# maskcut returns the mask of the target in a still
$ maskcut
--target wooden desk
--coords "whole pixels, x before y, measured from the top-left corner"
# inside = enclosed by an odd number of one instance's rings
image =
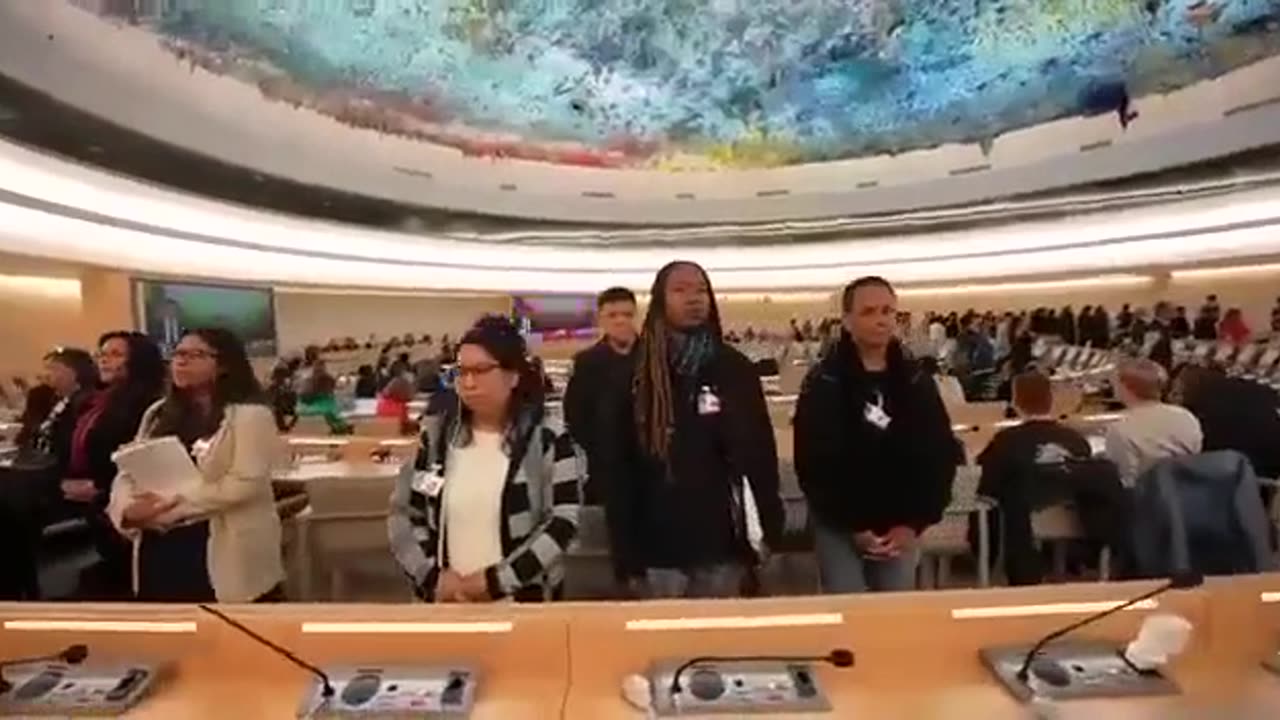
[[[621,699],[619,689],[626,674],[642,671],[652,659],[722,654],[822,654],[836,647],[848,647],[857,654],[857,666],[847,671],[821,666],[815,668],[834,705],[831,717],[919,720],[1026,719],[1028,711],[992,680],[978,658],[978,650],[985,645],[1025,643],[1081,616],[1077,614],[954,620],[951,612],[957,608],[1124,599],[1152,586],[1148,583],[1041,586],[1035,588],[689,603],[582,604],[574,608],[570,657],[590,657],[590,662],[572,662],[572,688],[565,717],[605,720],[643,717]],[[1190,619],[1198,628],[1187,653],[1175,664],[1174,675],[1183,686],[1183,695],[1167,698],[1060,703],[1061,718],[1124,720],[1186,718],[1272,718],[1280,716],[1280,679],[1261,670],[1258,662],[1280,643],[1280,604],[1261,605],[1258,594],[1262,588],[1280,588],[1280,574],[1262,578],[1245,578],[1238,584],[1171,594],[1161,599],[1159,611],[1174,611]],[[741,629],[628,630],[625,623],[636,620],[797,615],[825,624]],[[1132,611],[1113,616],[1082,633],[1082,637],[1112,639],[1120,644],[1132,638],[1147,611]]]
[[[1024,720],[1028,711],[990,679],[976,654],[983,645],[1024,643],[1081,616],[1081,609],[1053,614],[1027,614],[1028,604],[1115,601],[1151,588],[1150,582],[874,595],[647,603],[571,603],[542,606],[309,605],[225,606],[223,610],[316,664],[467,662],[483,674],[475,718],[608,720],[644,718],[621,699],[621,680],[657,659],[709,654],[770,653],[820,654],[845,646],[857,654],[857,665],[849,670],[815,669],[834,704],[833,718],[888,720]],[[309,676],[285,660],[190,606],[0,604],[0,644],[6,656],[48,653],[75,641],[89,643],[93,659],[113,656],[176,660],[176,673],[128,718],[257,719],[292,717]],[[1280,715],[1280,678],[1263,671],[1258,663],[1280,644],[1280,602],[1261,603],[1262,592],[1280,593],[1280,574],[1209,581],[1203,588],[1164,595],[1158,609],[1183,615],[1197,626],[1191,645],[1172,669],[1184,692],[1175,697],[1062,703],[1057,706],[1065,720],[1273,720]],[[11,620],[139,620],[190,625],[177,633],[113,632],[89,629],[19,630],[8,626]],[[1080,634],[1120,644],[1131,638],[1148,610],[1119,613]],[[376,633],[372,623],[432,623],[413,632]],[[344,623],[343,634],[304,632],[303,623]],[[475,632],[476,627],[441,623],[510,623],[509,632]],[[688,628],[689,623],[754,624],[760,627]],[[975,608],[990,615],[993,607],[1007,616],[966,618]],[[653,628],[653,622],[676,621],[676,629]]]
[[[397,476],[404,463],[392,463],[337,461],[311,462],[303,461],[273,473],[273,482],[277,484],[294,484],[301,485],[323,479],[334,479],[353,480],[366,479],[383,480]]]

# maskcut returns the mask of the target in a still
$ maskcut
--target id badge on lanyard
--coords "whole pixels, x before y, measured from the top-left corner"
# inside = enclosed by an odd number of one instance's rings
[[[884,398],[881,392],[877,391],[875,394],[875,400],[867,402],[864,408],[864,419],[878,429],[883,431],[887,429],[892,422],[892,418],[884,409]]]

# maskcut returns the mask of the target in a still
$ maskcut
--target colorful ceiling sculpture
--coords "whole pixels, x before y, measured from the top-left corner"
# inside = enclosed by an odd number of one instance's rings
[[[1120,123],[1141,122],[1139,97],[1185,86],[1280,52],[1280,0],[164,0],[147,22],[185,60],[253,82],[268,97],[321,111],[351,124],[449,145],[478,156],[515,157],[570,165],[683,170],[770,167],[907,151],[952,142],[989,142],[1003,132],[1069,116],[1114,113]]]

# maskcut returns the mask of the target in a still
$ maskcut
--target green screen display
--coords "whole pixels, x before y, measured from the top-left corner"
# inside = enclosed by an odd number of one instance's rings
[[[246,344],[251,356],[268,356],[276,354],[276,339],[273,295],[271,289],[180,283],[141,280],[136,282],[136,291],[139,299],[143,331],[162,345],[167,355],[177,343],[184,330],[208,327],[223,327],[235,332]]]

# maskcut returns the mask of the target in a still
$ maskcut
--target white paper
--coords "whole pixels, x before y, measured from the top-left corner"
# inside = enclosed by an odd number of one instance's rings
[[[171,435],[125,445],[111,456],[121,472],[129,475],[134,482],[138,492],[150,492],[164,498],[171,498],[182,494],[198,486],[203,480],[202,475],[179,440]]]

